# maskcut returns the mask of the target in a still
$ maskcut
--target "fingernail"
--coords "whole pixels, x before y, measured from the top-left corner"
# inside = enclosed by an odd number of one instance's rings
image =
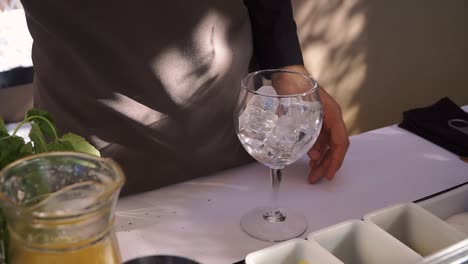
[[[310,184],[314,184],[318,182],[320,178],[321,177],[316,177],[312,178],[309,178],[309,182]]]
[[[335,174],[331,172],[329,172],[325,177],[326,179],[330,181],[331,180],[334,178]]]

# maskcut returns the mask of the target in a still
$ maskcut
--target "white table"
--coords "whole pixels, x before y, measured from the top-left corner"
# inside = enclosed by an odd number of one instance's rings
[[[268,169],[260,164],[253,164],[150,192],[120,199],[117,207],[116,228],[122,254],[124,261],[138,257],[159,254],[168,254],[188,257],[207,264],[233,263],[242,259],[250,252],[272,245],[252,238],[244,233],[239,224],[240,216],[253,207],[260,205],[269,205],[270,186]],[[468,181],[468,163],[464,163],[455,155],[421,138],[395,126],[391,126],[351,137],[351,146],[342,168],[333,181],[323,181],[315,185],[307,185],[308,161],[303,159],[285,169],[280,198],[281,204],[304,212],[309,222],[307,233],[348,219],[359,219],[367,212],[396,203],[413,201]]]

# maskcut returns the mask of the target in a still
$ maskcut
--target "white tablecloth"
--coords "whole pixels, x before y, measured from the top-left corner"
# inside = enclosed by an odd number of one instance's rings
[[[117,208],[116,227],[122,255],[125,261],[136,257],[159,254],[167,254],[185,256],[207,264],[233,263],[242,259],[250,252],[272,245],[252,238],[243,232],[239,224],[240,216],[253,207],[261,205],[268,205],[271,190],[268,169],[257,163],[150,192],[120,199]],[[359,219],[366,213],[396,203],[413,201],[468,181],[468,164],[462,161],[455,155],[421,138],[395,126],[391,126],[352,137],[349,151],[342,168],[333,181],[323,181],[315,185],[307,185],[308,162],[305,158],[286,168],[284,172],[280,201],[282,206],[287,206],[304,212],[309,222],[307,233],[349,219]]]

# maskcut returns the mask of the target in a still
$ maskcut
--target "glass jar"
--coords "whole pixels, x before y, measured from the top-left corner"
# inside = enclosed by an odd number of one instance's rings
[[[0,202],[8,234],[4,239],[8,259],[7,264],[41,264],[45,263],[90,264],[121,264],[118,246],[113,227],[115,205],[125,178],[122,171],[116,163],[109,159],[101,158],[85,154],[69,152],[53,152],[30,156],[9,165],[0,172]]]

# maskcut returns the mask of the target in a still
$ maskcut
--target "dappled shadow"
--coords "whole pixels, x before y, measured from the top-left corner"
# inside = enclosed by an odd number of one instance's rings
[[[349,98],[353,91],[359,89],[365,77],[366,72],[367,40],[366,30],[367,24],[367,3],[363,1],[350,1],[334,0],[332,1],[295,1],[296,18],[306,64],[313,75],[317,77],[323,86],[337,99],[344,109],[344,116],[350,132],[356,131],[354,119],[355,106]]]
[[[431,104],[443,97],[448,96],[459,104],[468,104],[468,56],[468,31],[466,31],[468,6],[465,1],[454,1],[446,2],[421,0],[408,2],[401,1],[373,1],[368,10],[367,72],[366,78],[352,98],[354,104],[359,105],[356,121],[356,125],[361,131],[396,123],[401,121],[403,111],[413,108],[426,106]]]
[[[241,0],[224,1],[208,0],[201,3],[176,0],[167,2],[135,0],[130,6],[109,5],[103,2],[89,4],[74,0],[64,3],[46,0],[40,3],[33,0],[23,0],[29,24],[34,39],[33,56],[36,70],[37,106],[48,110],[54,116],[61,131],[71,131],[89,138],[102,147],[102,155],[115,158],[123,167],[128,176],[123,192],[128,193],[152,189],[182,181],[251,161],[236,138],[232,113],[240,90],[240,80],[247,72],[252,50],[250,30],[247,11]]]
[[[437,1],[376,1],[364,0],[330,1],[322,0],[312,1],[294,0],[295,14],[306,64],[321,83],[340,103],[344,111],[344,117],[350,133],[357,133],[399,122],[403,111],[412,108],[428,105],[447,95],[460,105],[468,104],[468,49],[468,32],[465,27],[468,23],[466,2],[461,0],[444,3]]]
[[[115,159],[124,169],[128,178],[121,194],[130,194],[169,185],[251,161],[236,137],[232,113],[240,90],[240,80],[247,72],[252,50],[248,15],[241,0],[226,1],[208,0],[203,2],[178,0],[164,1],[133,1],[126,6],[120,6],[116,3],[69,1],[65,2],[24,0],[35,43],[33,53],[36,71],[38,106],[51,112],[62,131],[70,131],[89,137],[96,136],[103,141],[118,143],[108,145],[100,152]],[[191,188],[170,197],[161,205],[159,196],[154,198],[154,203],[142,208],[134,207],[117,213],[116,225],[124,236],[143,226],[161,224],[160,220],[173,221],[175,217],[182,224],[174,230],[170,226],[162,232],[150,234],[149,241],[137,241],[136,250],[147,249],[155,251],[181,248],[181,242],[212,241],[205,226],[193,226],[192,211],[172,210],[172,206],[190,204],[197,189]],[[232,243],[217,243],[215,250],[232,255]],[[188,253],[208,250],[185,244]],[[176,235],[180,228],[187,228],[188,236]],[[246,236],[240,229],[235,218],[239,236]],[[225,206],[208,200],[207,205]],[[213,225],[223,226],[224,222],[213,221]],[[221,231],[218,237],[225,237]],[[217,189],[221,186],[207,187]],[[207,206],[207,212],[213,209]]]

